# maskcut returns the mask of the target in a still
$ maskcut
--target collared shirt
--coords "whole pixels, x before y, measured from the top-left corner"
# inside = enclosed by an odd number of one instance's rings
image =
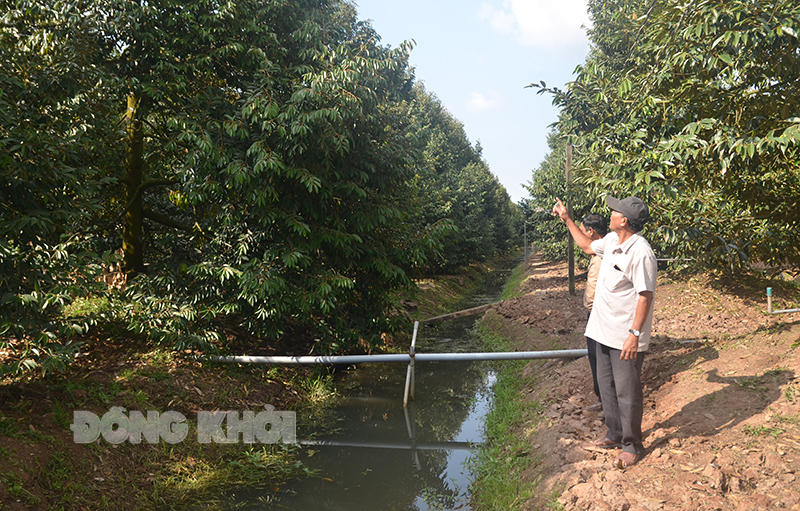
[[[590,310],[592,309],[597,280],[602,260],[600,256],[594,255],[591,258],[587,274],[587,280],[583,302],[585,307]]]
[[[657,276],[657,262],[650,244],[640,234],[634,234],[620,246],[618,234],[611,232],[601,239],[593,241],[591,245],[594,253],[602,258],[592,312],[588,321],[585,335],[604,345],[621,350],[633,324],[640,293],[647,291],[655,292]],[[639,351],[647,351],[652,330],[653,300],[645,322],[640,329],[641,333],[638,345]]]

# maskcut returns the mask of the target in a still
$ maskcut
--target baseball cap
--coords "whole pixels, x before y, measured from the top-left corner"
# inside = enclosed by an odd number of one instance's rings
[[[621,200],[610,196],[606,200],[607,204],[612,210],[617,211],[624,215],[631,224],[641,227],[650,219],[649,211],[647,206],[639,197],[631,196]]]

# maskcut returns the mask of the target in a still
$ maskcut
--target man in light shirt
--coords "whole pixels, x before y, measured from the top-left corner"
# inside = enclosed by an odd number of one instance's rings
[[[605,437],[594,442],[595,446],[602,448],[623,448],[616,460],[616,465],[623,468],[638,463],[644,452],[641,427],[643,411],[643,395],[640,377],[643,360],[649,344],[652,325],[652,315],[657,274],[657,261],[650,245],[639,233],[650,217],[647,205],[638,197],[629,197],[621,200],[608,196],[607,203],[612,212],[609,227],[611,232],[601,239],[593,241],[583,233],[570,217],[566,208],[558,198],[552,213],[565,222],[577,245],[588,255],[599,255],[602,259],[592,311],[584,334],[597,342],[597,375],[605,419],[608,431]]]
[[[589,237],[592,241],[603,238],[607,233],[607,223],[605,218],[601,215],[594,213],[590,213],[583,217],[579,226],[582,233]],[[587,281],[583,300],[584,306],[590,313],[593,306],[594,297],[597,281],[602,260],[598,255],[592,255],[587,272]],[[596,341],[586,336],[588,356],[593,382],[593,389],[597,399],[595,403],[586,407],[585,410],[589,412],[602,412],[602,401],[597,380],[596,357]]]

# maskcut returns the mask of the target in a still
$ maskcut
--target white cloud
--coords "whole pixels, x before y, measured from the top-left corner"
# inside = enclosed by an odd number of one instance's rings
[[[502,96],[498,93],[494,91],[489,91],[487,96],[481,93],[475,92],[470,92],[470,99],[467,106],[468,110],[472,112],[477,112],[489,110],[502,106],[505,102]]]
[[[580,45],[586,44],[585,29],[580,27],[590,25],[585,0],[504,0],[498,9],[487,1],[483,2],[478,13],[478,18],[482,21],[487,21],[494,30],[501,33],[513,34],[523,46],[541,46],[552,48]]]

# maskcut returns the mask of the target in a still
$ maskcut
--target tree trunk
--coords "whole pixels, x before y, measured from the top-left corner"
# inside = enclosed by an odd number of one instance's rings
[[[122,237],[123,259],[123,270],[131,276],[144,271],[144,263],[142,237],[143,215],[142,194],[140,189],[143,179],[144,166],[143,159],[144,142],[141,117],[143,113],[142,98],[136,93],[132,93],[128,96],[126,117],[127,147],[125,178],[125,202],[127,209],[124,216]]]

